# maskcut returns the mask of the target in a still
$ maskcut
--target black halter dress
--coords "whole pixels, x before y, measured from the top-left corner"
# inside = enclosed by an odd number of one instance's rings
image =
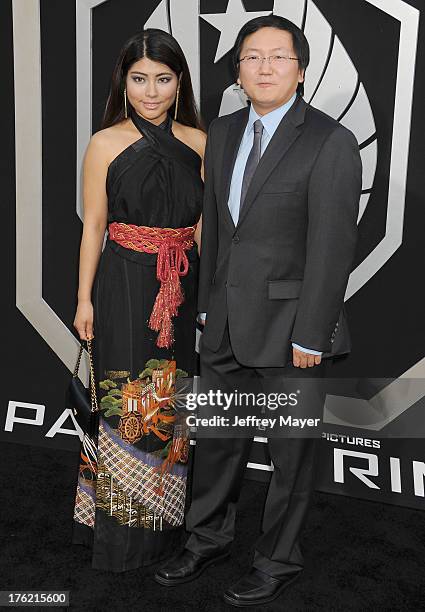
[[[165,397],[178,377],[194,374],[195,362],[196,306],[198,259],[196,245],[187,252],[189,267],[187,275],[181,277],[184,299],[174,320],[174,342],[170,349],[156,346],[157,333],[149,328],[148,322],[160,284],[156,276],[157,256],[123,247],[108,236],[98,267],[93,288],[94,322],[94,354],[98,399],[101,410],[97,464],[91,466],[82,452],[74,515],[74,542],[93,545],[93,568],[119,572],[132,569],[164,559],[174,550],[182,530],[186,492],[188,447],[187,432],[174,422],[175,410],[172,405],[158,405],[156,397]],[[109,166],[107,177],[108,221],[160,228],[180,228],[196,225],[201,215],[203,185],[200,175],[201,157],[173,135],[171,117],[158,127],[135,114],[131,118],[143,136],[119,154]],[[149,420],[147,413],[156,415]]]

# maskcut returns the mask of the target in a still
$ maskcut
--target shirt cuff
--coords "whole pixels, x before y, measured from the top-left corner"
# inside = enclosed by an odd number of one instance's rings
[[[199,313],[197,318],[198,322],[203,323],[205,323],[207,314],[206,312],[201,312],[203,313]]]
[[[292,343],[292,346],[297,349],[305,353],[321,356],[322,354],[322,352],[311,349],[305,348],[295,343]]]

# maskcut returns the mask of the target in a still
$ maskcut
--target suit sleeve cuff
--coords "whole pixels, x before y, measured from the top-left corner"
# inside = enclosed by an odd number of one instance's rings
[[[295,343],[292,343],[292,346],[297,349],[305,353],[320,356],[322,355],[322,352],[311,349],[305,348]]]

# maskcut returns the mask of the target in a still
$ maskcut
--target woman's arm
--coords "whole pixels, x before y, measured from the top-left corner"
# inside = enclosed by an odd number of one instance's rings
[[[196,243],[198,247],[198,253],[200,256],[201,252],[201,245],[202,225],[202,214],[197,224],[194,235],[194,240]]]
[[[74,322],[74,326],[77,330],[81,339],[93,338],[93,308],[91,300],[92,288],[102,248],[107,221],[107,209],[106,178],[108,162],[108,148],[106,140],[102,133],[93,135],[86,152],[83,170],[83,196],[84,208],[83,231],[80,249],[78,304]]]

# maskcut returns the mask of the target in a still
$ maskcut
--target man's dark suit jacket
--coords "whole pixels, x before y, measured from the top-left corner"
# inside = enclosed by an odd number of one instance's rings
[[[343,305],[345,291],[356,248],[358,207],[361,188],[361,163],[357,141],[352,133],[330,117],[307,104],[299,95],[276,130],[259,162],[235,227],[228,206],[229,191],[234,164],[249,114],[249,108],[216,119],[210,124],[205,157],[205,182],[198,310],[208,313],[202,342],[214,351],[219,348],[227,320],[232,348],[236,358],[242,365],[254,367],[283,367],[292,360],[292,342],[324,353],[323,357],[350,352],[350,341]]]

